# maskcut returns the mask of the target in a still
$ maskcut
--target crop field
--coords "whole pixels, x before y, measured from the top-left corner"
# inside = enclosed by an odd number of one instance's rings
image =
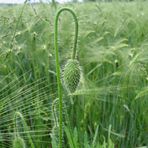
[[[148,8],[148,2],[136,1],[138,2],[82,3],[75,3],[51,5],[42,3],[34,5],[27,3],[20,5],[4,6],[0,6],[0,148],[141,148],[148,148]],[[78,21],[78,37],[76,51],[73,55],[73,43],[76,36],[76,18]],[[66,7],[65,12],[60,13],[56,27],[55,20],[58,11]],[[73,17],[70,13],[69,9],[74,13]],[[59,61],[56,60],[59,56]],[[55,52],[56,48],[58,52]]]

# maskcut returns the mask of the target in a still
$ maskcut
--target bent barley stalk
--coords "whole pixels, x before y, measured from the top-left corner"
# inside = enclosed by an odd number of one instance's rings
[[[53,148],[57,145],[55,144],[58,143],[59,137],[58,133],[59,135],[58,130],[59,132],[59,125],[57,111],[57,104],[59,100],[59,98],[56,98],[52,103],[52,112],[54,125],[52,128],[51,136],[52,140],[52,144]]]
[[[64,69],[63,76],[64,83],[66,87],[70,92],[74,92],[76,89],[78,85],[80,78],[80,72],[79,63],[76,59],[76,49],[77,45],[78,31],[78,22],[77,18],[75,14],[71,9],[67,8],[63,8],[59,10],[56,15],[55,20],[54,45],[55,49],[56,61],[56,67],[57,79],[58,89],[59,107],[59,148],[62,148],[62,133],[63,135],[62,126],[62,121],[63,123],[62,114],[62,90],[60,74],[59,53],[58,55],[58,20],[60,15],[63,11],[67,11],[72,14],[73,18],[74,18],[75,26],[75,34],[73,51],[72,58],[69,60],[68,60],[67,64],[66,64]],[[70,71],[72,72],[69,72]]]
[[[13,146],[11,147],[16,148],[26,148],[25,145],[25,143],[23,139],[18,135],[16,135],[14,140],[13,141]]]
[[[19,117],[20,118],[24,128],[24,132],[25,130],[30,144],[31,148],[35,148],[34,144],[33,143],[32,139],[29,133],[28,134],[29,130],[29,127],[28,127],[26,122],[23,116],[20,112],[16,111],[14,116],[15,130],[17,135],[19,135],[18,132],[19,134],[17,127],[17,117]],[[23,143],[19,136],[17,137],[20,139],[16,140],[17,144],[21,144]],[[19,143],[18,142],[18,140],[20,140]]]

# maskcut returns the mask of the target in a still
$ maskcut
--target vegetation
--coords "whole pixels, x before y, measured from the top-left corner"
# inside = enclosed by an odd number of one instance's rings
[[[56,70],[54,46],[54,21],[57,11],[62,7],[68,7],[75,11],[79,22],[79,31],[77,53],[77,58],[80,64],[81,73],[79,85],[69,89],[73,82],[69,82],[66,88],[62,80],[62,89],[63,123],[62,144],[64,148],[112,148],[116,147],[123,148],[132,148],[148,146],[148,85],[148,14],[148,2],[139,2],[123,3],[118,2],[106,3],[69,4],[52,6],[46,4],[34,5],[27,4],[0,8],[0,110],[0,148],[9,148],[19,146],[30,148],[46,148],[50,147],[57,148],[59,143],[59,102],[56,75]],[[61,71],[64,69],[64,65],[71,59],[73,49],[74,23],[70,14],[64,11],[60,16],[59,20],[58,35],[59,60]],[[76,75],[72,75],[69,79]],[[68,66],[74,64],[70,63]]]

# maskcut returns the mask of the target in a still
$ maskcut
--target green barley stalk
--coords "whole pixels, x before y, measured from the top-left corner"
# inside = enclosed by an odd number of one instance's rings
[[[72,15],[74,19],[75,25],[75,29],[74,44],[72,58],[67,63],[65,66],[63,74],[63,78],[65,82],[64,82],[66,86],[69,90],[70,92],[71,90],[73,91],[75,90],[77,85],[78,85],[80,72],[79,64],[77,64],[76,56],[77,39],[78,37],[78,22],[77,18],[75,14],[72,9],[66,8],[61,8],[57,13],[55,19],[54,42],[55,51],[56,61],[56,67],[57,79],[58,89],[59,107],[59,148],[62,148],[62,134],[63,136],[62,124],[63,120],[62,115],[63,110],[62,99],[62,88],[61,84],[62,84],[60,76],[60,66],[59,62],[58,45],[58,20],[60,15],[63,11],[67,11],[72,14]],[[71,70],[72,74],[68,73],[69,69]],[[73,84],[74,85],[75,85],[74,89],[71,89]],[[76,78],[77,77],[79,78]]]

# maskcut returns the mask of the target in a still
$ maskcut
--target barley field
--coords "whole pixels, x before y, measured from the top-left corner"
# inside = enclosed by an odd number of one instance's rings
[[[42,3],[34,5],[27,3],[22,5],[0,6],[0,148],[141,148],[148,148],[148,8],[148,2],[137,1],[137,2],[83,3],[75,3],[50,5]],[[73,11],[78,21],[78,37],[76,51],[73,57],[73,44],[75,36],[75,27],[76,23],[69,12],[62,12],[59,17],[57,29],[58,33],[57,40],[57,44],[55,41],[56,37],[55,28],[55,19],[59,10],[65,7]],[[57,56],[55,51],[56,45],[58,49],[59,61],[56,60]]]

